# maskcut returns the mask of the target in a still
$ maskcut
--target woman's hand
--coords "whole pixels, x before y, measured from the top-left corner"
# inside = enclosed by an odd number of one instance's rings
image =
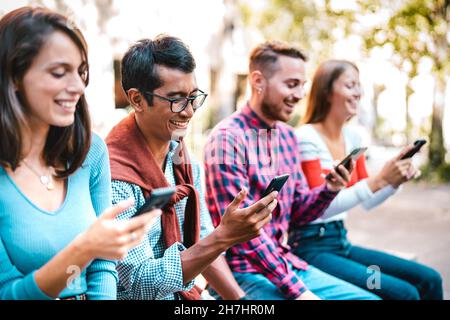
[[[114,260],[119,259],[124,259],[129,250],[140,243],[144,237],[156,220],[161,214],[161,210],[154,210],[136,217],[126,220],[117,220],[116,218],[119,214],[132,206],[134,201],[129,199],[119,203],[116,205],[107,209],[88,230],[78,236],[76,240],[79,248],[84,251],[92,260],[97,258]]]
[[[418,173],[418,171],[413,164],[411,158],[401,160],[401,157],[414,147],[411,145],[406,147],[395,157],[387,161],[377,176],[376,175],[373,179],[369,179],[368,182],[370,188],[374,192],[380,189],[389,184],[396,188],[403,183],[410,180],[415,177]]]
[[[351,160],[349,169],[348,170],[342,165],[338,165],[340,166],[336,167],[330,171],[331,178],[325,180],[327,184],[327,187],[330,191],[337,192],[343,189],[347,186],[350,181],[351,177],[351,173],[354,167],[354,160]]]

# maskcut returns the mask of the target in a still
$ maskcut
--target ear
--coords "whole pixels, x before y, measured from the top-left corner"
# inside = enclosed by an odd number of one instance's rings
[[[19,81],[18,79],[13,79],[12,81],[12,85],[15,92],[19,91],[19,86],[20,88]]]
[[[135,88],[130,88],[127,92],[127,96],[130,103],[136,112],[141,112],[147,107],[147,103],[145,98],[144,98],[139,90]]]
[[[259,95],[265,88],[267,83],[265,78],[261,71],[257,70],[251,72],[249,76],[250,85],[253,91],[257,92]]]

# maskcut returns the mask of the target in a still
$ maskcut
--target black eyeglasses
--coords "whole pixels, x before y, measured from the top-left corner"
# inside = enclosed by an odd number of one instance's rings
[[[179,113],[183,111],[187,106],[190,101],[194,111],[202,106],[208,94],[200,90],[195,90],[201,93],[195,96],[175,98],[169,98],[150,92],[144,92],[144,95],[148,95],[154,97],[170,102],[170,108],[173,113]]]

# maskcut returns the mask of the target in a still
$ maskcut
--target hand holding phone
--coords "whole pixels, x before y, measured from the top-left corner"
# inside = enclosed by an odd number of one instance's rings
[[[414,147],[410,150],[404,155],[402,156],[400,160],[402,160],[410,158],[416,154],[420,150],[422,146],[426,144],[427,141],[423,139],[419,139],[414,142]]]
[[[289,177],[289,174],[284,174],[282,175],[274,177],[268,186],[263,193],[261,198],[263,198],[270,194],[271,192],[276,191],[280,192],[280,191],[285,183]]]
[[[161,188],[153,189],[151,194],[149,198],[147,199],[142,207],[138,209],[134,216],[137,216],[154,209],[162,209],[169,201],[173,195],[176,191],[176,187],[167,187]]]
[[[355,160],[356,161],[367,149],[367,147],[359,147],[361,148],[356,148],[351,151],[336,167],[336,172],[342,176],[337,168],[342,165],[343,166],[348,170],[350,169],[351,160]],[[333,177],[332,176],[330,172],[324,179],[329,180]]]

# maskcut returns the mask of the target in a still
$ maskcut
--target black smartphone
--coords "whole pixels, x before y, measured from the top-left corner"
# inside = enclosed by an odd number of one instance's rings
[[[143,206],[138,209],[134,216],[140,215],[153,209],[160,209],[164,207],[168,203],[172,196],[176,191],[176,187],[165,187],[161,188],[153,189],[149,198],[145,202]]]
[[[414,147],[404,155],[401,159],[402,160],[410,158],[413,156],[420,150],[422,146],[426,144],[427,141],[423,139],[419,139],[414,142]]]
[[[336,169],[337,173],[340,174],[339,169],[337,169],[340,165],[344,166],[348,171],[350,168],[351,159],[352,160],[357,160],[367,149],[367,147],[359,147],[361,148],[356,148],[351,151],[336,167]],[[325,179],[330,180],[332,177],[331,173],[329,173],[325,178]]]
[[[285,183],[289,177],[289,174],[284,174],[279,176],[274,177],[268,186],[263,193],[261,198],[263,198],[268,195],[273,191],[278,191],[279,193]]]

